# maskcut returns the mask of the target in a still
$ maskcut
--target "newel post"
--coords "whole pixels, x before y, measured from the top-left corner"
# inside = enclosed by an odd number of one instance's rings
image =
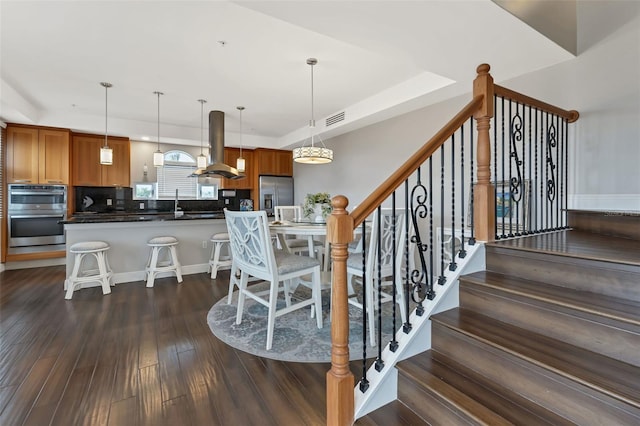
[[[473,84],[473,97],[483,96],[483,103],[479,110],[474,114],[477,124],[477,179],[474,191],[474,218],[475,238],[480,241],[493,241],[495,237],[495,191],[491,179],[491,155],[490,132],[490,121],[493,116],[494,106],[494,92],[493,79],[489,72],[490,68],[489,64],[482,64],[477,67],[477,76]]]
[[[340,195],[332,198],[332,213],[327,220],[327,233],[328,239],[331,244],[332,272],[332,293],[331,308],[332,312],[331,327],[332,348],[331,357],[331,370],[327,372],[327,425],[333,425],[337,426],[352,425],[354,421],[354,377],[349,368],[349,325],[347,293],[347,269],[348,245],[353,239],[354,224],[353,219],[346,210],[348,199]]]

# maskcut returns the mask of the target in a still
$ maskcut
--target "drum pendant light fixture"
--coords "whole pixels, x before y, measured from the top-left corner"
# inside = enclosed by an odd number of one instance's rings
[[[164,163],[164,156],[160,148],[160,96],[164,94],[163,92],[157,91],[152,92],[157,95],[157,107],[158,111],[157,122],[157,151],[153,155],[153,163],[154,167],[162,167]]]
[[[207,101],[203,99],[199,99],[198,101],[201,105],[201,129],[200,154],[197,158],[197,169],[202,170],[207,167],[207,159],[203,152],[203,119],[204,115],[203,110],[204,105]]]
[[[309,123],[310,133],[310,146],[303,145],[302,147],[296,148],[293,151],[293,160],[296,162],[308,164],[325,164],[331,162],[333,159],[333,150],[326,148],[319,135],[314,135],[315,122],[314,115],[314,101],[313,78],[313,68],[318,62],[316,58],[309,58],[306,62],[311,68],[311,119]],[[315,146],[315,137],[318,138],[321,146]]]
[[[242,141],[243,134],[242,119],[242,113],[245,108],[242,106],[237,106],[237,108],[240,112],[240,155],[237,160],[236,167],[237,171],[243,173],[245,172],[245,160],[242,155],[243,144]]]
[[[111,148],[109,148],[108,143],[107,119],[108,115],[107,111],[108,103],[107,95],[109,87],[112,87],[112,84],[107,82],[103,82],[99,83],[105,88],[105,139],[104,146],[100,148],[100,164],[105,165],[113,165],[113,152]]]

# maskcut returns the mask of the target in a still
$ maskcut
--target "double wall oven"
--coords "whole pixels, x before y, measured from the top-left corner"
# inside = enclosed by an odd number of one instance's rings
[[[8,208],[8,253],[13,254],[65,250],[65,243],[64,226],[58,222],[66,220],[67,200],[67,187],[63,185],[45,185],[12,184],[8,186],[9,197]]]

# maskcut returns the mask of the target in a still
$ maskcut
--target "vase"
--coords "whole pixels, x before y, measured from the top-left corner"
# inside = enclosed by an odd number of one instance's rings
[[[322,212],[323,205],[321,204],[315,204],[314,206],[313,217],[314,222],[325,222],[325,219],[323,215],[323,210]]]

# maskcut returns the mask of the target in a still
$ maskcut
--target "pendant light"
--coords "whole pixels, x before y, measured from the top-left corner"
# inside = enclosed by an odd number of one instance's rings
[[[313,132],[315,127],[314,110],[313,69],[313,68],[318,62],[316,58],[309,58],[306,62],[311,68],[311,119],[309,123],[310,131],[310,146],[304,146],[293,149],[293,160],[300,163],[311,164],[325,164],[331,162],[333,159],[333,150],[326,148],[319,135],[317,135],[320,142],[321,146],[315,146],[315,136]]]
[[[162,167],[164,163],[164,156],[160,148],[160,96],[164,94],[163,92],[157,91],[152,92],[157,95],[157,106],[158,110],[157,125],[157,151],[153,155],[153,163],[154,167]]]
[[[197,158],[197,169],[201,170],[207,168],[207,159],[203,152],[203,121],[204,113],[203,111],[204,105],[207,101],[203,99],[200,99],[197,101],[201,103],[201,125],[200,150],[200,154]]]
[[[243,132],[242,121],[242,113],[245,108],[246,107],[241,106],[237,106],[237,108],[240,112],[240,155],[236,163],[236,168],[239,172],[244,173],[245,171],[245,160],[242,155],[243,144],[242,141]]]
[[[108,107],[107,96],[108,90],[113,84],[106,82],[99,83],[105,88],[105,139],[104,146],[100,148],[100,164],[105,165],[113,165],[113,152],[111,148],[109,148],[108,143],[107,120],[108,115],[107,110],[108,112],[107,105]]]

